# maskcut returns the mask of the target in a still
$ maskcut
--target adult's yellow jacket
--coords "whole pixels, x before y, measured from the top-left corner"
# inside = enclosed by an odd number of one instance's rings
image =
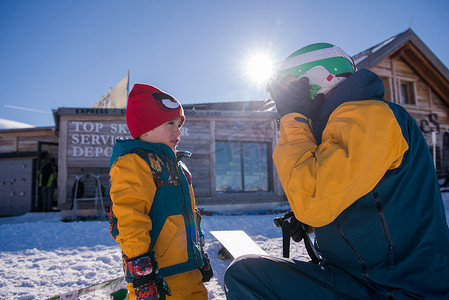
[[[396,104],[383,100],[384,88],[380,78],[369,70],[361,70],[354,73],[326,98],[319,112],[310,121],[298,113],[288,114],[281,119],[280,138],[273,157],[282,184],[292,209],[299,220],[314,227],[316,247],[325,264],[338,266],[370,286],[376,284],[404,289],[411,295],[422,297],[449,297],[449,232],[438,182],[428,146],[417,124],[404,108]]]
[[[110,193],[112,201],[112,206],[110,220],[110,233],[119,244],[126,260],[146,253],[150,250],[154,251],[161,275],[165,277],[201,268],[203,264],[199,237],[201,233],[196,219],[195,208],[195,201],[191,181],[190,173],[180,159],[187,153],[183,152],[175,153],[170,147],[164,144],[154,144],[136,140],[118,140],[114,146],[110,169],[111,185]]]

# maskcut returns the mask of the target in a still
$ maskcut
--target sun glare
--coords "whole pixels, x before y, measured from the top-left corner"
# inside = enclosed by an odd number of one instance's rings
[[[248,61],[247,66],[247,73],[250,78],[258,83],[263,83],[268,81],[272,74],[273,70],[273,62],[271,58],[267,55],[261,54],[252,56]]]

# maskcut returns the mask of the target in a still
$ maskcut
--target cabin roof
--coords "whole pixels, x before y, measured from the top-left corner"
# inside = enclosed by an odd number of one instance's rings
[[[445,102],[449,104],[449,70],[413,31],[410,28],[405,31],[381,42],[376,45],[353,56],[353,59],[358,69],[370,69],[387,57],[399,58],[405,61]]]

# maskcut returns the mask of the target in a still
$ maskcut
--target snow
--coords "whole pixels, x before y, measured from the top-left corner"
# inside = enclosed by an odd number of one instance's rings
[[[18,299],[22,300],[43,299],[60,294],[122,276],[121,257],[121,251],[118,245],[109,234],[107,221],[65,222],[61,222],[61,214],[55,211],[50,213],[29,213],[22,216],[0,218],[0,299]],[[231,260],[219,260],[217,253],[221,246],[218,242],[209,232],[215,230],[245,230],[261,248],[271,255],[281,257],[282,253],[281,229],[273,226],[273,219],[284,213],[259,215],[225,215],[203,216],[202,225],[206,240],[206,250],[209,254],[215,275],[206,285],[209,293],[209,299],[225,299],[223,280],[224,273]],[[308,257],[303,243],[295,243],[291,241],[291,258],[307,261]],[[446,216],[449,225],[449,193],[443,193],[446,210]],[[80,299],[109,299],[96,293],[84,296]]]
[[[6,129],[25,128],[31,128],[35,126],[29,124],[15,121],[2,118],[0,118],[0,129]]]
[[[397,36],[395,36],[369,49],[364,51],[364,52],[357,54],[352,57],[356,65],[360,64],[361,62],[391,42],[397,38]]]

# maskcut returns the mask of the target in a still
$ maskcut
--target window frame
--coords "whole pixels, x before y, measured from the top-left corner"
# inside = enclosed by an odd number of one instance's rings
[[[399,83],[399,98],[398,100],[401,105],[416,105],[416,102],[414,90],[414,83],[411,81],[404,80],[400,80]],[[404,92],[405,89],[405,94]]]
[[[216,140],[215,143],[221,142],[222,143],[239,143],[240,153],[240,178],[241,190],[236,191],[232,190],[228,191],[224,191],[218,190],[217,184],[215,184],[215,193],[220,194],[243,193],[260,193],[273,192],[273,181],[272,176],[270,176],[272,170],[271,155],[272,155],[271,143],[267,142],[260,141],[222,140]],[[245,166],[244,145],[247,144],[260,144],[265,145],[266,153],[266,178],[267,190],[257,190],[253,191],[249,190],[245,190]],[[217,156],[215,159],[215,181],[216,183],[219,176],[217,173]],[[215,157],[217,154],[215,151]]]

